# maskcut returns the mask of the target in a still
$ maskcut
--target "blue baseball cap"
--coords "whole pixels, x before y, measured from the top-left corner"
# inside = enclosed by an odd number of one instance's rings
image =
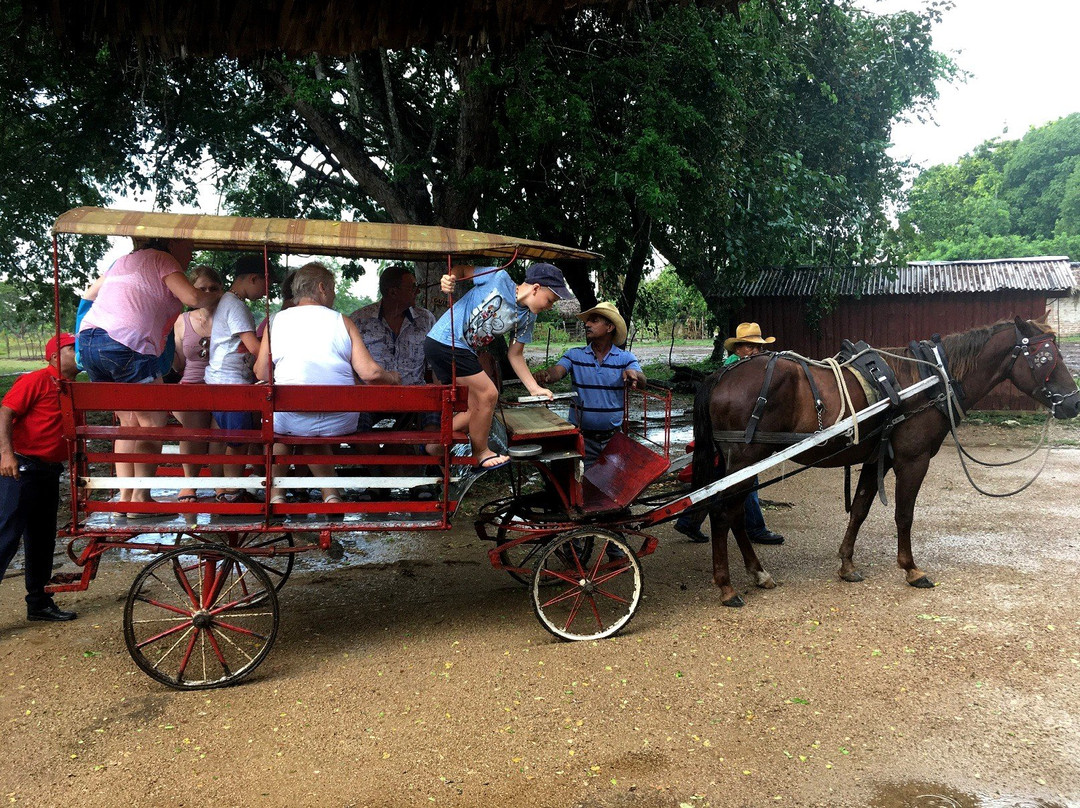
[[[534,263],[526,270],[525,283],[535,283],[550,289],[561,299],[570,299],[574,297],[566,285],[565,278],[561,270],[549,263]]]

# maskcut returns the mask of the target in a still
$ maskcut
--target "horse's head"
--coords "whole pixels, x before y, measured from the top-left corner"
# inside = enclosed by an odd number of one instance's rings
[[[1045,324],[1015,317],[1015,340],[1007,376],[1017,388],[1039,402],[1049,406],[1055,418],[1065,419],[1075,417],[1080,411],[1080,392],[1056,345],[1054,332]]]

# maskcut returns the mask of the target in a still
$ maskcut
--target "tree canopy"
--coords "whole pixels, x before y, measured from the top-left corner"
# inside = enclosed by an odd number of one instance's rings
[[[1061,255],[1080,256],[1080,112],[1031,130],[1017,140],[992,139],[985,142],[953,164],[935,165],[917,176],[908,195],[907,206],[899,215],[899,235],[903,250],[911,260],[951,260]]]
[[[765,265],[815,263],[848,267],[879,257],[887,245],[886,204],[899,190],[900,168],[885,153],[893,120],[920,110],[936,96],[935,81],[952,75],[952,65],[933,50],[930,29],[943,7],[933,4],[923,13],[872,14],[848,0],[749,0],[736,16],[693,4],[642,2],[616,22],[598,10],[584,10],[522,46],[463,53],[444,43],[421,50],[372,51],[345,58],[192,59],[131,64],[105,48],[92,59],[59,54],[47,35],[8,18],[0,82],[10,93],[0,114],[35,130],[0,139],[0,157],[11,172],[4,212],[19,219],[21,231],[0,230],[2,270],[27,282],[44,277],[43,231],[49,219],[70,206],[106,201],[121,190],[150,190],[162,206],[194,196],[197,181],[208,175],[220,186],[227,212],[249,215],[334,217],[479,228],[583,246],[604,253],[595,288],[585,266],[563,267],[583,304],[614,297],[628,316],[646,269],[658,254],[715,307],[729,283]],[[32,146],[56,158],[28,181],[7,157]]]

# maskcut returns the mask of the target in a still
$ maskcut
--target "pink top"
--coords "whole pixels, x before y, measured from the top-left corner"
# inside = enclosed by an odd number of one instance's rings
[[[95,328],[101,328],[114,340],[139,353],[156,357],[163,352],[167,336],[183,307],[181,301],[173,295],[164,282],[164,277],[182,270],[177,260],[167,252],[151,249],[142,249],[121,257],[108,270],[93,306],[81,322],[80,331]]]
[[[184,312],[182,316],[184,320],[184,333],[182,345],[177,348],[182,351],[186,362],[180,384],[204,384],[204,373],[209,360],[209,337],[205,346],[201,344],[202,337],[195,331],[190,319],[190,312]]]

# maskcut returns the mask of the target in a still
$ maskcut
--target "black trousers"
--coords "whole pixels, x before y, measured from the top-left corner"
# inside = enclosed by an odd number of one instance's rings
[[[2,578],[19,545],[20,539],[24,541],[26,602],[29,611],[44,608],[52,603],[52,598],[43,591],[52,576],[52,565],[56,542],[57,515],[59,504],[59,482],[62,465],[58,464],[32,462],[20,464],[20,479],[0,475],[0,578]]]

